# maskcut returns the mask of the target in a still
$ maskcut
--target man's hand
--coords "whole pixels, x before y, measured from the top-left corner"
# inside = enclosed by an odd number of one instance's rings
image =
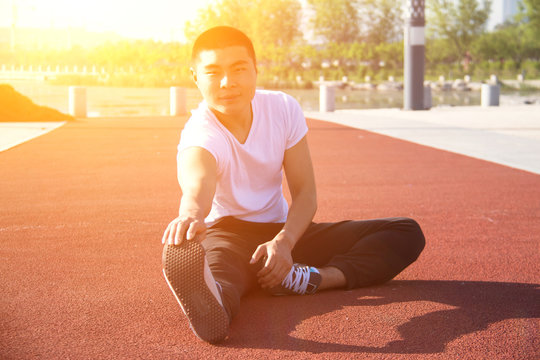
[[[164,233],[162,240],[162,244],[179,245],[185,240],[189,241],[193,240],[201,242],[206,238],[206,226],[203,219],[197,219],[196,217],[184,216],[179,216],[170,223]]]
[[[266,288],[271,288],[280,284],[290,271],[293,264],[291,253],[292,249],[291,240],[287,238],[284,232],[280,232],[274,239],[258,246],[251,259],[250,264],[255,264],[261,259],[267,258],[266,259],[264,266],[257,274],[261,287]]]

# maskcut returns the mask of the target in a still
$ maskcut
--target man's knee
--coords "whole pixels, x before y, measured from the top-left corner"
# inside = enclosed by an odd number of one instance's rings
[[[387,260],[388,271],[375,283],[383,283],[392,279],[415,261],[419,257],[425,246],[425,238],[420,226],[415,220],[404,217],[391,219],[391,227],[394,232],[393,236],[388,241],[387,245],[390,249]]]
[[[413,219],[404,217],[397,219],[399,223],[399,227],[403,234],[403,253],[406,257],[409,263],[414,262],[419,256],[423,250],[425,246],[425,237],[421,228],[417,221]]]

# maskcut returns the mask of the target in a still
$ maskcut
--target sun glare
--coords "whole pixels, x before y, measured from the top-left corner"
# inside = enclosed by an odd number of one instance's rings
[[[198,10],[214,0],[181,1],[171,0],[138,1],[128,0],[102,0],[84,1],[62,0],[3,0],[1,5],[0,26],[7,27],[14,23],[16,27],[27,28],[73,28],[78,27],[94,32],[114,32],[120,35],[132,38],[153,38],[157,40],[181,40],[183,36],[184,23],[196,15]]]

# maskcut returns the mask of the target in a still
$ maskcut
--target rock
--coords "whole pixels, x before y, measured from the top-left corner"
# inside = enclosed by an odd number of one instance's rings
[[[452,84],[448,82],[440,82],[439,80],[439,82],[431,84],[431,88],[436,91],[448,91],[452,90]]]
[[[60,112],[54,109],[48,107],[36,105],[27,97],[17,92],[11,85],[5,84],[0,84],[0,122],[44,122],[67,121],[74,121],[75,119],[71,116]]]
[[[456,79],[452,84],[452,89],[460,91],[470,91],[471,89],[464,80],[458,79]]]
[[[403,84],[399,82],[385,82],[383,83],[382,83],[377,86],[377,90],[384,91],[398,91],[403,90]]]

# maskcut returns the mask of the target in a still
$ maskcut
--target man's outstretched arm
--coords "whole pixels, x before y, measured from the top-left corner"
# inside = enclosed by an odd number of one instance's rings
[[[211,210],[212,200],[215,194],[217,177],[217,166],[215,158],[205,149],[198,147],[192,147],[184,150],[179,154],[178,169],[178,176],[182,194],[179,212],[179,216],[170,223],[165,231],[162,239],[162,243],[178,245],[185,240],[190,240],[203,241],[206,235],[206,228],[204,220]]]
[[[252,264],[264,257],[267,258],[263,268],[258,272],[259,282],[263,287],[270,288],[279,284],[287,275],[293,263],[291,253],[296,243],[303,234],[311,222],[315,214],[317,206],[316,188],[312,163],[306,136],[299,142],[285,152],[283,164],[292,200],[285,225],[272,241],[260,245],[252,256]]]

